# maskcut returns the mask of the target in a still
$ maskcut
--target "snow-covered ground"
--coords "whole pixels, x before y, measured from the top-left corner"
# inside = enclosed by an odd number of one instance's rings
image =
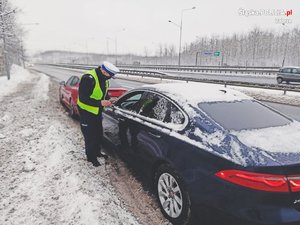
[[[45,75],[31,73],[17,66],[13,66],[11,80],[7,81],[5,77],[0,77],[0,181],[0,224],[77,224],[89,225],[106,224],[167,224],[155,203],[143,190],[118,159],[110,159],[106,164],[102,159],[100,167],[96,168],[86,161],[83,146],[83,141],[78,122],[70,119],[59,104],[57,99],[58,85],[54,83]],[[146,214],[151,214],[151,219],[147,218]],[[117,164],[118,173],[114,170]],[[145,205],[141,204],[142,200]]]
[[[169,224],[163,217],[152,195],[146,193],[141,185],[118,158],[111,157],[106,164],[102,159],[100,167],[96,168],[86,162],[81,131],[78,122],[69,118],[58,101],[58,85],[42,73],[31,73],[19,67],[14,65],[10,82],[4,77],[0,77],[0,185],[0,224],[23,224],[27,225],[38,224],[81,224],[85,225],[110,224]],[[254,93],[260,97],[282,99],[282,102],[298,104],[299,94],[274,92],[264,92],[264,90],[258,90]],[[146,79],[150,82],[157,83],[158,79]]]

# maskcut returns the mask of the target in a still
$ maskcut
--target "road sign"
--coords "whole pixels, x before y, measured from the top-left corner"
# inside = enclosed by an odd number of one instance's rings
[[[213,55],[216,56],[220,56],[221,51],[220,53],[220,51],[215,51]]]
[[[214,52],[210,52],[206,51],[205,53],[204,51],[204,55],[212,55],[213,53]]]

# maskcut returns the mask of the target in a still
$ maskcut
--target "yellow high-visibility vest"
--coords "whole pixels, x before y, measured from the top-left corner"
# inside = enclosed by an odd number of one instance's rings
[[[90,75],[94,78],[95,82],[95,85],[92,93],[89,97],[96,100],[101,100],[103,96],[103,93],[100,87],[100,86],[97,74],[95,69],[91,70],[84,74],[88,74]],[[78,95],[77,104],[80,108],[96,115],[98,115],[99,111],[99,106],[94,106],[88,105],[80,101],[80,99]],[[106,80],[106,91],[104,97],[104,99],[106,95],[108,90],[109,82],[110,81]]]

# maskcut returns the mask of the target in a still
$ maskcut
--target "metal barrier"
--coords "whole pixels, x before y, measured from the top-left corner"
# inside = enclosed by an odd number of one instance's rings
[[[187,72],[196,73],[206,73],[229,74],[239,74],[246,75],[244,74],[266,75],[275,75],[279,72],[279,67],[236,67],[230,66],[226,67],[210,66],[183,66],[163,65],[120,65],[117,67],[125,69],[127,68],[129,69],[144,70],[152,70],[175,71]],[[76,64],[72,65],[66,64],[60,64],[58,65],[65,66],[63,65],[81,68],[85,67],[88,68],[92,68],[98,66],[96,65],[89,65],[89,66],[81,64]]]
[[[227,81],[211,79],[195,78],[179,76],[171,76],[167,74],[162,72],[146,70],[124,69],[121,68],[120,71],[123,74],[132,75],[142,77],[149,77],[163,79],[177,80],[189,82],[189,81],[194,82],[210,83],[227,85],[245,87],[258,88],[274,90],[280,90],[284,92],[284,94],[288,91],[296,92],[300,92],[300,85],[275,84],[264,84],[247,82],[237,81]],[[60,64],[41,64],[44,65],[59,67],[62,67],[76,69],[81,69],[86,70],[91,69],[97,67],[95,66],[78,65]]]

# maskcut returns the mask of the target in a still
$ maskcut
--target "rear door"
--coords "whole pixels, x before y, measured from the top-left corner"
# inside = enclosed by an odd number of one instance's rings
[[[140,123],[132,124],[131,129],[133,132],[135,140],[131,143],[134,150],[139,156],[142,161],[147,164],[151,164],[157,158],[163,158],[163,153],[167,150],[168,146],[165,142],[166,137],[171,131],[171,130],[163,126],[163,122],[166,116],[168,108],[168,103],[167,99],[157,94],[152,92],[148,92],[143,104],[140,108],[138,113],[142,121],[144,122]]]
[[[299,82],[300,82],[300,69],[298,68],[293,68],[292,70],[292,74],[293,76],[292,81]]]
[[[147,168],[152,168],[152,165],[158,160],[173,161],[172,164],[177,156],[177,151],[183,151],[177,147],[181,146],[180,141],[170,135],[171,133],[184,128],[185,124],[187,120],[183,112],[176,107],[169,99],[157,93],[152,92],[148,92],[138,112],[138,116],[141,122],[132,123],[130,129],[132,132],[132,148],[143,164]]]
[[[72,75],[67,81],[64,87],[63,89],[62,87],[62,92],[63,100],[66,104],[70,104],[69,103],[71,96],[71,85],[74,78]]]
[[[289,81],[293,80],[294,77],[292,73],[292,69],[290,68],[285,68],[282,70],[283,74],[283,78],[285,81]]]
[[[79,78],[80,77],[74,76],[72,81],[70,85],[70,89],[71,95],[74,105],[77,105],[78,91],[79,84],[80,80]]]

